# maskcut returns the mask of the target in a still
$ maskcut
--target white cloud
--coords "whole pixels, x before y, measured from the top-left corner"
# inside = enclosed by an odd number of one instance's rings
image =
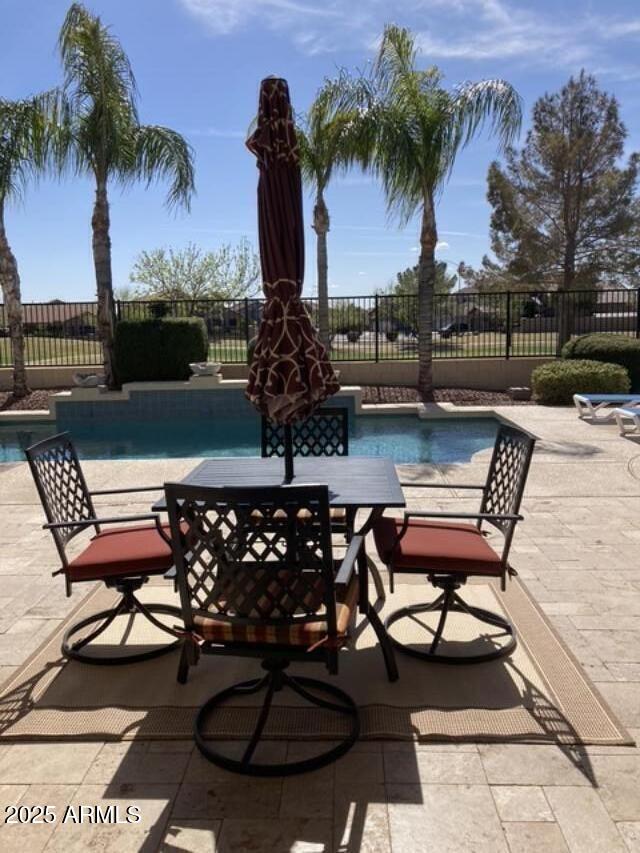
[[[201,19],[212,32],[224,35],[240,28],[253,18],[272,21],[274,25],[285,24],[294,18],[300,24],[305,21],[320,20],[333,17],[341,13],[331,9],[331,3],[318,5],[292,0],[181,0],[182,4],[193,14]]]
[[[482,239],[486,239],[486,234],[475,233],[463,231],[442,230],[438,229],[439,233],[448,236],[464,237],[469,238]]]
[[[436,252],[447,249],[451,246],[449,243],[445,241],[438,241],[436,245],[436,249],[435,250]]]
[[[387,0],[225,0],[179,0],[184,8],[203,23],[213,35],[222,36],[253,26],[271,29],[286,34],[299,51],[308,55],[356,48],[375,50],[383,25],[396,15],[402,23],[411,26],[426,61],[453,59],[479,62],[500,59],[530,66],[543,65],[575,68],[580,63],[597,62],[612,69],[616,67],[620,41],[635,42],[640,36],[640,18],[636,15],[616,14],[608,9],[598,14],[585,11],[581,0],[545,11],[533,0],[406,0],[394,3]]]
[[[248,132],[239,130],[211,127],[205,128],[197,128],[184,131],[185,135],[189,136],[206,137],[233,139],[246,139],[248,135]]]

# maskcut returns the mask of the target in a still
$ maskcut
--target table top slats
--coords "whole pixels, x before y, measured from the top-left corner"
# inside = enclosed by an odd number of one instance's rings
[[[329,488],[329,498],[331,506],[352,508],[405,507],[405,500],[393,461],[389,458],[348,456],[340,457],[295,458],[293,485],[327,484]],[[204,486],[265,486],[284,485],[284,460],[279,457],[232,457],[205,459],[180,481],[185,484]],[[164,496],[153,505],[154,512],[166,509]]]

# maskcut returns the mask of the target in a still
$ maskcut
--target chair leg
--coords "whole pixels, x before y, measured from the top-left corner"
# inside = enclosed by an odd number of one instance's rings
[[[392,612],[385,621],[385,627],[388,632],[393,624],[404,618],[414,618],[418,615],[430,612],[440,611],[438,623],[427,651],[415,646],[402,643],[390,634],[390,640],[394,647],[404,654],[424,660],[454,665],[474,664],[498,659],[510,655],[517,646],[517,637],[514,626],[503,616],[468,604],[455,592],[460,584],[455,581],[440,581],[437,585],[444,590],[433,602],[408,606]],[[468,655],[453,655],[441,654],[437,652],[445,628],[448,614],[453,611],[463,613],[480,621],[502,629],[508,639],[503,645],[488,652]]]
[[[129,584],[122,584],[119,588],[122,593],[121,599],[112,609],[92,615],[71,626],[64,635],[61,648],[63,655],[70,659],[93,665],[123,665],[152,659],[168,653],[178,646],[181,642],[174,631],[155,617],[159,615],[169,615],[181,621],[181,612],[179,608],[161,604],[142,604],[133,592],[134,585],[140,584],[136,578]],[[138,652],[133,652],[114,655],[102,655],[90,653],[89,648],[94,640],[106,630],[117,617],[129,613],[132,621],[139,615],[151,622],[154,626],[176,638],[173,642]],[[74,637],[85,628],[98,623],[97,627],[88,634],[73,641]]]
[[[186,684],[188,677],[190,666],[190,652],[188,648],[188,640],[185,640],[182,646],[177,676],[177,681],[181,684]]]
[[[371,557],[367,556],[368,569],[374,584],[376,592],[377,600],[384,602],[386,601],[386,594],[381,576],[377,566]]]
[[[446,590],[443,595],[439,597],[441,604],[440,616],[433,640],[430,647],[429,654],[431,655],[435,654],[438,645],[441,638],[444,627],[448,614],[453,602],[453,598],[454,594],[452,590]]]
[[[382,652],[389,682],[394,682],[398,680],[399,676],[391,637],[390,637],[372,604],[368,603],[366,616],[375,632]]]
[[[194,725],[194,737],[199,750],[209,761],[230,771],[245,775],[270,777],[300,774],[330,764],[349,750],[359,737],[359,719],[357,707],[348,695],[333,685],[315,679],[289,676],[283,671],[288,665],[288,661],[264,661],[263,666],[267,671],[266,676],[232,686],[211,697],[199,710]],[[272,706],[273,695],[285,688],[289,688],[306,702],[344,716],[351,720],[348,734],[335,746],[320,754],[301,761],[278,763],[253,762],[255,751],[261,740]],[[228,700],[238,696],[256,693],[266,688],[266,696],[259,713],[257,723],[240,760],[225,755],[213,749],[205,737],[205,722],[210,712],[224,704]],[[329,699],[324,698],[317,693],[328,695]]]

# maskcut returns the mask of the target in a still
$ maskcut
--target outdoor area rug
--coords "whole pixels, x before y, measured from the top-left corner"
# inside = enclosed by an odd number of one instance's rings
[[[389,684],[374,632],[360,617],[353,646],[340,655],[340,674],[333,678],[321,664],[292,664],[290,672],[328,681],[350,693],[360,708],[362,738],[373,739],[551,742],[573,744],[628,744],[633,742],[527,592],[525,586],[516,579],[503,594],[493,583],[469,584],[464,591],[469,603],[508,614],[520,638],[512,657],[483,664],[450,666],[427,663],[398,654],[399,681]],[[209,696],[227,686],[262,674],[259,660],[231,657],[202,656],[199,665],[191,670],[187,685],[177,684],[178,650],[146,663],[103,667],[64,661],[60,655],[61,627],[0,690],[0,741],[51,739],[108,740],[191,738],[195,711]],[[344,719],[323,710],[300,705],[288,690],[281,692],[269,718],[264,737],[275,739],[330,739],[342,736]],[[246,738],[253,729],[263,694],[256,694],[218,712],[209,719],[209,736],[222,739]],[[449,651],[455,653],[479,628],[488,630],[475,649],[492,643],[492,628],[452,613],[447,624]],[[399,584],[380,613],[427,598],[432,591],[426,584]],[[111,604],[113,593],[101,587],[88,596],[70,619],[76,621]],[[392,629],[403,642],[424,642],[426,631],[410,620],[403,620]],[[153,584],[141,591],[143,600],[178,604],[171,586]],[[142,646],[157,640],[157,629],[138,619],[127,642]],[[123,628],[121,624],[104,642],[118,644]]]

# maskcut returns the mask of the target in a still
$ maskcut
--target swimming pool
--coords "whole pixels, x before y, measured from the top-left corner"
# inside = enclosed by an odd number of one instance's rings
[[[223,418],[181,417],[173,415],[167,418],[151,420],[89,421],[58,425],[54,422],[29,422],[0,426],[0,463],[24,460],[23,448],[64,428],[70,431],[83,459],[148,459],[174,457],[249,456],[259,455],[260,423],[258,418],[234,417]],[[451,463],[468,461],[474,453],[493,445],[498,422],[492,418],[461,418],[421,420],[414,415],[362,415],[350,419],[350,455],[391,457],[396,463]]]

